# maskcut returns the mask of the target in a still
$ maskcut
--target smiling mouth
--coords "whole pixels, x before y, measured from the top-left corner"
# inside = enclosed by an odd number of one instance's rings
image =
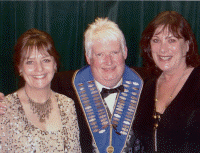
[[[169,61],[172,57],[173,56],[159,56],[160,59],[165,61]]]
[[[47,75],[39,75],[35,76],[32,77],[39,79],[46,77],[45,76]]]
[[[115,67],[111,67],[109,68],[101,68],[106,71],[111,71],[115,69]]]

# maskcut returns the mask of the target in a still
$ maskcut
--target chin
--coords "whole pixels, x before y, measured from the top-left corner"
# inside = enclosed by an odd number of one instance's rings
[[[115,76],[109,76],[107,77],[103,76],[103,78],[102,76],[103,80],[109,81],[116,80],[118,78]]]
[[[40,85],[33,86],[37,89],[45,89],[50,87],[50,85],[48,84],[42,84]]]
[[[171,67],[164,67],[163,69],[163,66],[161,70],[165,72],[167,72],[173,70],[173,68]]]

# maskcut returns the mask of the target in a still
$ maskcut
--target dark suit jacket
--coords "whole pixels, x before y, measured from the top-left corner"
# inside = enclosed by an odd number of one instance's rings
[[[179,93],[167,108],[164,113],[161,117],[158,128],[157,132],[158,138],[157,136],[158,151],[164,153],[193,153],[200,152],[200,67],[196,67],[193,71]],[[137,109],[136,118],[133,126],[138,133],[139,131],[140,138],[139,138],[144,146],[144,150],[148,153],[152,153],[154,148],[153,143],[153,126],[155,122],[153,118],[154,108],[155,90],[156,82],[156,78],[148,80],[144,87],[140,98],[140,102]]]
[[[92,138],[88,127],[85,119],[83,113],[82,109],[76,96],[76,94],[73,88],[72,81],[72,77],[75,71],[73,70],[69,71],[67,71],[56,73],[52,81],[52,85],[51,86],[54,91],[65,95],[73,99],[75,103],[76,110],[78,118],[78,120],[80,131],[80,141],[83,153],[88,153],[92,152]],[[149,74],[149,72],[144,68],[139,68],[135,67],[134,69],[138,72],[143,79],[147,78]]]

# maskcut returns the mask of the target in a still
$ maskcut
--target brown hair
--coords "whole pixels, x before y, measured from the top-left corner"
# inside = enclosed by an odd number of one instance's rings
[[[19,75],[19,69],[20,65],[27,57],[33,49],[37,48],[37,49],[40,53],[45,54],[45,52],[48,52],[51,57],[52,55],[57,65],[57,71],[59,68],[60,64],[59,59],[59,55],[54,45],[54,42],[51,36],[47,33],[43,31],[33,28],[28,30],[19,37],[15,46],[14,45],[14,50],[15,50],[13,58],[14,60],[14,65],[16,74]]]
[[[156,66],[154,62],[151,54],[151,50],[150,41],[156,30],[159,26],[163,26],[163,30],[167,28],[174,36],[178,38],[182,38],[186,41],[189,41],[189,50],[186,55],[186,65],[189,66],[196,67],[200,64],[197,44],[196,39],[188,22],[182,15],[174,11],[166,11],[159,13],[148,25],[145,29],[142,34],[142,37],[140,41],[140,46],[142,50],[142,56],[144,60],[144,64],[149,68],[156,68]]]

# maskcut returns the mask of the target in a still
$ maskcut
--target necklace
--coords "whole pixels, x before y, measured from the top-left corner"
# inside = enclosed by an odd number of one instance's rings
[[[156,106],[155,104],[154,110],[153,117],[155,121],[154,126],[154,151],[158,152],[157,151],[157,131],[158,125],[161,119],[161,115],[163,114],[156,112]],[[174,93],[180,82],[180,81],[186,72],[185,72],[187,68],[185,68],[180,78],[179,78],[177,83],[176,84],[169,97],[168,100],[172,99],[172,97]],[[155,103],[158,102],[158,98],[157,100],[158,94],[158,90],[159,78],[156,85],[155,99]]]
[[[184,75],[187,68],[188,67],[186,67],[183,72],[181,76],[178,80],[178,81],[175,86],[170,95],[168,99],[172,99],[172,97],[174,93],[180,82],[180,81]],[[155,102],[158,102],[158,97],[157,99],[158,95],[158,89],[159,79],[156,85],[156,91],[155,98]]]
[[[41,122],[45,122],[45,118],[49,118],[49,114],[51,113],[52,107],[51,103],[52,103],[50,96],[51,98],[51,94],[49,97],[45,102],[41,104],[42,103],[38,103],[31,99],[28,95],[25,89],[24,88],[27,98],[28,96],[28,102],[30,103],[30,107],[34,114],[37,114],[38,118],[39,116],[39,121]]]

